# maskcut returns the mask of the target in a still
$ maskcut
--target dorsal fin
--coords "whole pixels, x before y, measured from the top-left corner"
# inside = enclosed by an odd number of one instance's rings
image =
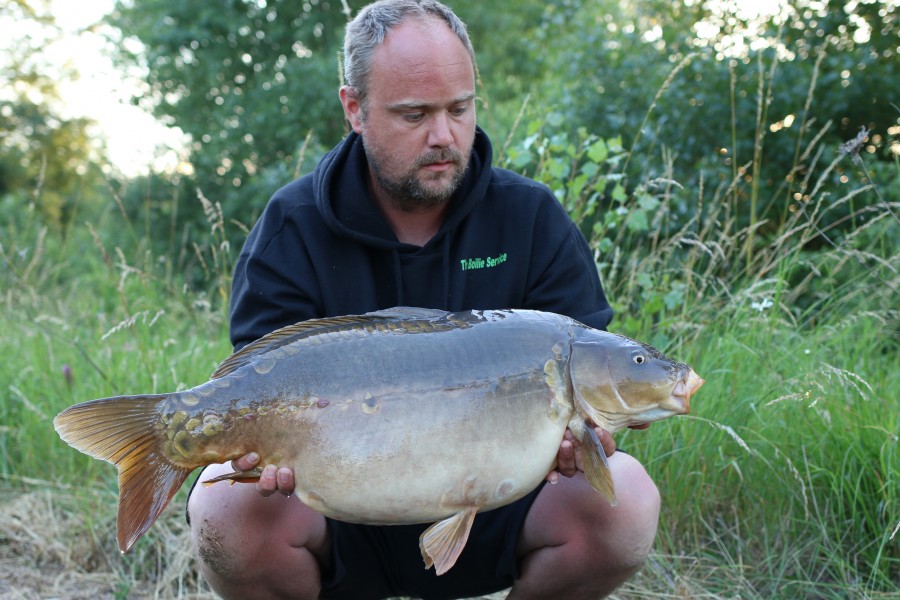
[[[362,317],[380,317],[385,319],[398,320],[433,320],[446,317],[449,313],[443,310],[417,307],[400,306],[366,313]]]
[[[212,375],[211,379],[221,378],[248,364],[255,357],[303,339],[318,335],[356,328],[370,324],[379,324],[388,322],[434,320],[447,316],[447,312],[438,310],[410,307],[396,307],[363,314],[313,319],[296,323],[276,330],[249,344],[233,354],[220,364]]]

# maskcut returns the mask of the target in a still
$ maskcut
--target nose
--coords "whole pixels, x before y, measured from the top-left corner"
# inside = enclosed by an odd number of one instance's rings
[[[431,120],[427,144],[431,147],[447,148],[452,145],[454,140],[450,126],[450,122],[447,114],[443,112],[438,112]]]

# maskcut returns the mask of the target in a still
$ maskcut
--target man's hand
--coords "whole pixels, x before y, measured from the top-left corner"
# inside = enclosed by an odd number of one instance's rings
[[[546,478],[549,483],[556,484],[560,475],[572,478],[579,470],[583,472],[582,451],[580,441],[576,440],[571,431],[567,427],[558,452],[556,469],[550,472]],[[616,444],[611,434],[598,426],[594,426],[594,430],[606,455],[610,456],[616,451]],[[647,429],[650,424],[642,424],[629,427],[633,429]]]
[[[257,483],[257,488],[261,495],[265,496],[269,496],[277,492],[281,493],[286,496],[290,496],[294,490],[294,484],[293,471],[287,467],[278,468],[274,465],[267,465],[263,470]],[[259,461],[259,454],[252,452],[232,461],[232,467],[237,471],[248,471],[254,468]]]
[[[579,471],[583,472],[582,451],[581,444],[567,427],[558,452],[556,469],[549,473],[546,480],[552,484],[557,483],[560,475],[572,477]],[[616,446],[614,439],[607,431],[595,426],[594,429],[607,456],[611,455],[615,452]]]

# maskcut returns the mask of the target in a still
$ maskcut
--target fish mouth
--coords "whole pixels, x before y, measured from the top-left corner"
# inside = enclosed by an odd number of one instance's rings
[[[706,381],[698,376],[693,369],[689,369],[688,373],[680,380],[676,384],[672,392],[672,396],[680,400],[683,407],[683,414],[688,414],[690,411],[690,398]]]

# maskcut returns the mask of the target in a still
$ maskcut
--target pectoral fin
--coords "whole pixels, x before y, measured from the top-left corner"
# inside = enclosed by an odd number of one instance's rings
[[[477,507],[469,507],[450,517],[434,524],[422,533],[420,537],[420,547],[426,570],[434,565],[437,576],[446,572],[454,565],[465,545],[477,511]]]
[[[616,506],[617,502],[608,459],[600,441],[593,427],[585,426],[583,432],[581,441],[585,475],[590,485],[607,499],[612,506]]]
[[[252,483],[258,481],[262,472],[262,467],[257,467],[246,471],[238,471],[218,476],[201,482],[205,486],[209,486],[221,481],[228,481],[232,484],[239,482],[244,483]]]

